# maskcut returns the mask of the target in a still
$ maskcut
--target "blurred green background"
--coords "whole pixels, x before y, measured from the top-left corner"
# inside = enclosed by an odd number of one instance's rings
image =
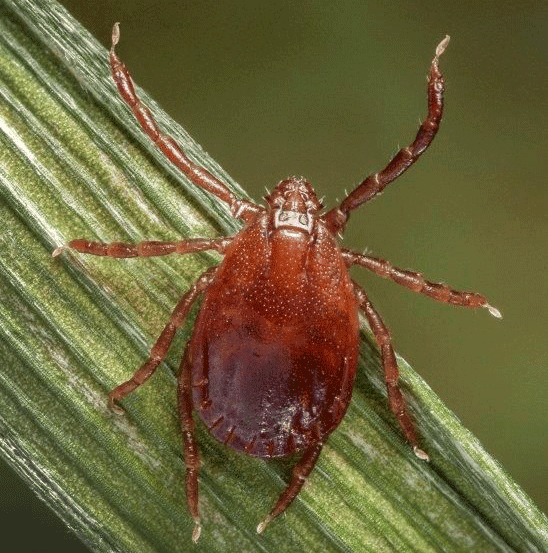
[[[423,272],[427,278],[484,294],[505,316],[500,322],[483,310],[476,312],[440,305],[359,270],[352,274],[364,286],[393,333],[395,346],[544,511],[548,511],[547,353],[548,171],[548,72],[548,3],[509,1],[426,1],[391,2],[346,0],[293,2],[223,1],[61,0],[68,10],[108,47],[112,22],[121,21],[119,54],[137,80],[256,200],[286,175],[306,175],[329,206],[371,172],[381,169],[398,148],[411,142],[426,111],[425,77],[437,43],[448,33],[452,40],[440,64],[446,79],[446,113],[439,136],[420,162],[385,191],[384,195],[352,215],[343,245],[389,259],[395,265]],[[2,469],[4,492],[0,509],[4,523],[27,516],[43,550],[79,549],[61,524],[47,520],[47,509],[23,491]]]

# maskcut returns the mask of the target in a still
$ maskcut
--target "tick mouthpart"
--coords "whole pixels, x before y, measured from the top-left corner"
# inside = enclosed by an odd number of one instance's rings
[[[274,211],[274,226],[276,229],[283,228],[292,228],[302,230],[308,234],[312,233],[314,221],[312,215],[306,212],[294,211],[288,211],[281,209]]]

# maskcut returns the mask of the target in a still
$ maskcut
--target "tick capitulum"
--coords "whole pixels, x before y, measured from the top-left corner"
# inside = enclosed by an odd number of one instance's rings
[[[362,310],[379,346],[390,406],[404,435],[419,458],[428,460],[427,454],[419,447],[416,432],[398,383],[399,372],[388,329],[364,292],[350,277],[347,269],[356,264],[421,294],[449,304],[473,308],[484,307],[496,318],[502,315],[480,294],[453,290],[447,285],[426,281],[421,274],[393,267],[390,262],[341,248],[336,237],[343,232],[351,212],[374,197],[413,164],[432,142],[442,118],[444,81],[437,64],[448,43],[448,36],[438,46],[428,75],[428,114],[411,145],[399,151],[383,170],[368,177],[337,206],[322,214],[322,205],[309,181],[301,177],[285,178],[266,198],[266,208],[235,196],[226,185],[202,167],[193,163],[173,140],[159,129],[150,111],[137,98],[130,74],[114,52],[120,32],[117,24],[113,27],[110,63],[113,78],[121,96],[142,127],[162,152],[195,184],[227,203],[234,217],[243,220],[244,228],[234,236],[211,239],[193,238],[176,242],[100,243],[78,238],[52,252],[55,257],[67,246],[81,253],[120,258],[159,256],[174,253],[183,254],[214,250],[225,256],[220,265],[206,270],[182,297],[141,369],[109,394],[109,404],[116,412],[123,413],[118,403],[148,379],[164,359],[175,334],[183,324],[196,298],[205,296],[182,360],[178,380],[178,398],[186,467],[186,494],[190,512],[196,524],[191,538],[196,542],[201,532],[198,502],[199,453],[194,434],[193,410],[197,412],[209,431],[226,445],[241,452],[267,459],[301,452],[289,483],[272,509],[256,529],[259,533],[295,499],[317,460],[328,435],[339,425],[349,405],[356,369],[359,339],[358,312]]]

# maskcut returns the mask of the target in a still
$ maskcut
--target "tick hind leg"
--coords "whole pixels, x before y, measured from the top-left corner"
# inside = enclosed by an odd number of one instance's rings
[[[382,362],[384,370],[389,403],[391,410],[396,416],[400,426],[406,438],[413,448],[414,452],[420,459],[429,460],[428,454],[419,448],[414,424],[407,410],[407,406],[399,385],[399,371],[394,350],[392,346],[390,332],[381,317],[374,308],[364,291],[356,284],[354,284],[356,295],[359,301],[359,307],[364,313],[380,349]]]
[[[198,503],[198,478],[200,462],[198,449],[194,434],[195,428],[195,424],[192,415],[193,408],[191,378],[191,365],[188,354],[188,345],[181,363],[179,376],[178,389],[178,401],[180,416],[180,421],[183,439],[184,456],[186,468],[186,494],[188,507],[191,515],[195,523],[195,527],[192,534],[193,543],[198,541],[201,532],[200,519]]]
[[[297,496],[317,461],[323,446],[323,442],[316,442],[308,448],[307,448],[301,458],[293,468],[290,482],[280,496],[277,502],[271,511],[257,527],[257,533],[262,533],[268,523],[281,513],[284,512]]]
[[[121,384],[111,391],[108,397],[108,401],[111,408],[120,415],[124,411],[116,404],[123,398],[149,379],[165,357],[177,330],[182,326],[188,314],[193,303],[206,288],[212,280],[216,267],[213,267],[204,272],[196,282],[190,289],[181,299],[174,310],[169,321],[160,335],[158,339],[151,349],[149,357],[145,363],[135,372],[131,379]]]

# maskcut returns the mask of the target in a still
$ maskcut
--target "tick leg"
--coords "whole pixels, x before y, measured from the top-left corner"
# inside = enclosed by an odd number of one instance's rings
[[[149,379],[160,364],[164,360],[176,332],[183,324],[193,303],[198,297],[207,287],[211,281],[217,267],[212,267],[203,273],[197,281],[181,299],[174,310],[168,323],[151,349],[149,357],[145,363],[137,370],[130,380],[123,383],[110,392],[108,399],[109,405],[117,414],[122,414],[123,410],[116,404],[123,398]]]
[[[107,256],[115,258],[127,258],[161,256],[173,253],[183,254],[200,252],[207,250],[215,250],[223,254],[232,239],[230,238],[222,237],[214,239],[188,239],[181,241],[173,242],[148,241],[135,244],[131,244],[119,242],[109,243],[105,243],[90,241],[83,239],[79,239],[73,240],[66,245],[58,247],[52,252],[52,256],[56,257],[67,249],[73,249],[81,253],[102,256]]]
[[[192,415],[193,406],[192,399],[191,376],[191,365],[188,356],[188,345],[180,366],[178,390],[178,399],[183,440],[184,454],[186,469],[186,489],[187,503],[192,517],[195,523],[195,527],[192,534],[193,543],[198,541],[201,532],[200,519],[198,503],[198,478],[200,462],[197,444],[194,436],[195,424]]]
[[[234,217],[249,221],[263,208],[251,202],[237,198],[226,185],[204,168],[191,161],[175,141],[160,130],[149,109],[141,102],[136,94],[130,73],[114,52],[119,39],[119,24],[115,23],[112,32],[112,44],[109,57],[111,68],[112,76],[122,98],[132,111],[144,131],[171,162],[178,168],[195,184],[213,194],[228,204]]]
[[[385,374],[385,381],[387,389],[390,408],[397,418],[400,426],[406,438],[413,448],[416,455],[420,458],[425,460],[429,459],[428,455],[422,450],[418,446],[416,434],[413,422],[407,411],[406,403],[401,391],[399,384],[399,371],[394,351],[392,346],[390,333],[381,317],[374,308],[364,291],[354,282],[355,293],[359,301],[359,307],[364,313],[366,317],[380,349],[382,362]]]
[[[323,446],[323,442],[316,442],[306,450],[301,458],[293,468],[290,482],[279,498],[277,502],[271,511],[257,527],[257,533],[262,533],[268,523],[281,513],[284,512],[297,496],[311,471],[314,467],[317,461]]]
[[[347,222],[350,212],[371,199],[411,166],[430,145],[439,129],[443,111],[443,102],[444,80],[438,66],[439,58],[443,53],[449,41],[449,35],[437,46],[435,56],[431,64],[428,80],[427,90],[428,100],[428,114],[425,120],[421,125],[414,141],[411,145],[400,150],[383,170],[367,177],[364,181],[345,198],[339,206],[331,210],[322,217],[333,233],[341,231]]]
[[[422,294],[438,301],[457,306],[462,306],[472,308],[485,308],[489,310],[490,314],[498,318],[502,317],[500,311],[489,304],[484,296],[478,293],[463,291],[457,291],[442,283],[435,283],[425,280],[422,274],[411,271],[399,269],[386,260],[356,253],[349,250],[343,250],[342,255],[348,265],[358,265],[369,270],[382,277],[386,278],[415,292]]]

